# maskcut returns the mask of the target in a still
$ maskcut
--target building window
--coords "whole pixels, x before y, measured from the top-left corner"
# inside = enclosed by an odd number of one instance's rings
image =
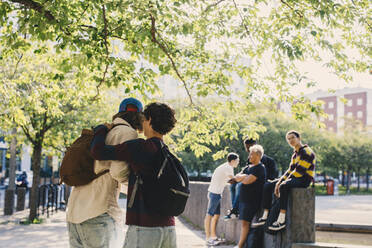
[[[362,111],[358,111],[357,113],[357,117],[360,118],[364,117],[363,116],[363,112]]]
[[[352,112],[348,112],[347,115],[347,117],[352,118],[353,116]]]
[[[351,107],[353,104],[352,103],[352,99],[348,99],[347,106]]]
[[[334,119],[334,115],[333,114],[329,114],[328,116],[328,120],[333,121]]]
[[[329,109],[333,109],[334,107],[334,102],[330,102],[329,101],[328,106]]]
[[[363,104],[363,99],[362,98],[358,98],[357,101],[357,105],[360,106]]]

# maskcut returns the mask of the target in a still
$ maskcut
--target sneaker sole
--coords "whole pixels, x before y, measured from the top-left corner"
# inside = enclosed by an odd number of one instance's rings
[[[286,227],[285,226],[284,224],[283,226],[279,227],[273,227],[271,226],[268,228],[269,230],[278,231]]]
[[[252,223],[251,226],[254,227],[259,227],[264,225],[265,223],[266,222],[263,222],[259,223]]]

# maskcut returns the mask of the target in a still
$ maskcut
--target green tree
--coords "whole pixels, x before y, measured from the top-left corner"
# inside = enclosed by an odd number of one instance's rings
[[[246,81],[248,95],[261,90],[268,97],[268,101],[277,101],[272,96],[276,95],[280,101],[293,102],[294,98],[287,90],[296,85],[310,86],[314,84],[313,79],[298,70],[299,62],[311,60],[327,66],[336,74],[347,81],[351,80],[351,71],[364,72],[369,70],[371,59],[371,22],[368,16],[371,6],[368,0],[355,1],[351,0],[341,2],[305,0],[301,1],[288,0],[275,3],[266,0],[246,1],[214,1],[181,0],[177,1],[151,0],[124,1],[118,0],[97,1],[81,0],[65,0],[44,2],[36,0],[10,0],[1,2],[0,7],[1,43],[10,49],[26,45],[31,41],[24,41],[24,33],[32,40],[53,41],[57,52],[69,50],[87,57],[84,65],[94,75],[91,79],[98,85],[113,85],[124,84],[128,91],[153,92],[159,87],[155,82],[158,76],[168,74],[178,79],[186,91],[191,104],[195,96],[204,96],[212,94],[229,95],[229,89],[234,75],[238,75]],[[299,107],[297,117],[302,118]],[[349,50],[356,52],[351,56]],[[313,111],[317,110],[308,106]]]
[[[73,139],[77,137],[82,127],[87,127],[103,121],[102,114],[107,113],[101,111],[100,117],[92,99],[96,92],[95,87],[83,81],[85,72],[75,67],[63,67],[61,60],[67,61],[67,57],[56,54],[51,51],[47,52],[47,45],[45,52],[35,53],[35,48],[31,47],[20,54],[15,53],[0,61],[2,83],[0,85],[0,92],[2,108],[2,126],[5,131],[17,127],[23,135],[23,142],[31,144],[33,149],[32,158],[33,182],[31,191],[30,214],[29,218],[31,222],[36,216],[36,208],[38,192],[38,187],[40,183],[40,167],[42,152],[54,149],[63,150]],[[68,60],[80,59],[78,55],[68,54]],[[74,75],[81,74],[81,78]]]

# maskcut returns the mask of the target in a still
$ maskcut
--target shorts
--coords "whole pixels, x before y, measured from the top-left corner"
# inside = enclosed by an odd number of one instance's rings
[[[260,208],[260,207],[255,206],[248,203],[243,202],[239,202],[239,220],[244,220],[250,222],[252,222],[253,217],[257,214]]]
[[[220,194],[216,194],[214,193],[208,192],[208,201],[207,214],[211,216],[218,215],[220,215],[220,206],[221,196]]]

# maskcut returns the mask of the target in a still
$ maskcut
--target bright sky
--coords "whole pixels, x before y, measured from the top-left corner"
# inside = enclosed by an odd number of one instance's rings
[[[315,91],[320,90],[326,91],[330,89],[335,89],[333,90],[341,89],[347,87],[352,88],[359,87],[368,88],[372,88],[372,75],[368,73],[356,73],[352,74],[353,78],[352,82],[348,83],[343,80],[339,78],[334,74],[327,68],[323,67],[319,64],[314,63],[310,62],[305,62],[302,67],[304,72],[305,71],[309,72],[308,77],[318,82],[318,84],[311,88],[298,87],[294,87],[293,92],[300,90],[306,94],[311,93]]]

